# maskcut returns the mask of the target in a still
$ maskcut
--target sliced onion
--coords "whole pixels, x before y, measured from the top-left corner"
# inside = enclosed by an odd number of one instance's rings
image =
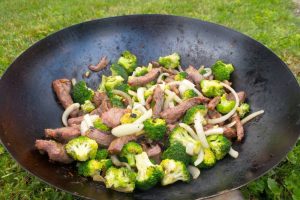
[[[152,109],[150,109],[146,112],[139,118],[137,120],[132,123],[135,124],[141,124],[146,120],[150,118],[151,118],[153,113],[152,114]]]
[[[232,122],[224,126],[231,128],[229,127],[233,127],[236,123],[236,121],[232,121]]]
[[[181,81],[174,81],[170,82],[166,84],[167,86],[176,85],[180,85],[181,83]]]
[[[132,169],[131,168],[128,163],[124,162],[121,162],[116,155],[111,155],[111,158],[112,162],[114,165],[119,167],[124,166],[128,168],[128,169]]]
[[[137,124],[132,123],[128,124],[123,124],[116,127],[111,130],[111,132],[114,136],[119,137],[125,136],[127,135],[131,135],[136,133],[140,131],[144,128],[144,125],[141,123]]]
[[[204,133],[202,122],[203,118],[199,112],[195,115],[194,124],[195,124],[194,126],[199,139],[201,143],[204,148],[209,148],[209,145],[206,139],[206,137]]]
[[[85,135],[85,132],[89,130],[91,126],[92,128],[93,126],[93,122],[100,117],[97,115],[92,115],[86,114],[83,118],[83,119],[80,125],[80,129],[81,135]]]
[[[244,124],[256,117],[264,113],[264,110],[259,110],[261,111],[257,111],[249,115],[243,119],[241,121],[242,124]]]
[[[182,101],[182,99],[181,99],[173,92],[167,89],[166,88],[165,93],[169,96],[173,98],[171,99],[174,99],[177,103],[181,103]]]
[[[184,123],[179,123],[179,126],[185,129],[191,136],[192,137],[196,140],[198,140],[199,139],[197,135],[193,129],[188,125]]]
[[[96,174],[92,176],[93,180],[94,181],[101,182],[105,182],[104,176],[103,178],[100,174]]]
[[[135,109],[141,111],[143,113],[147,112],[146,108],[142,105],[140,103],[136,103],[136,101],[133,105],[133,109]]]
[[[224,129],[222,128],[214,128],[212,129],[206,130],[204,133],[206,136],[216,134],[223,134],[224,133]]]
[[[202,163],[202,162],[204,158],[204,152],[202,148],[201,148],[197,158],[194,162],[194,165],[197,166]]]
[[[237,108],[239,104],[239,99],[237,94],[234,89],[229,86],[228,85],[221,82],[220,84],[224,87],[226,88],[234,95],[235,99],[235,105],[234,107],[230,112],[223,116],[219,118],[212,119],[208,119],[207,122],[210,124],[217,124],[225,121],[231,117],[236,111]]]
[[[179,72],[183,72],[184,71],[180,65],[178,67]]]
[[[169,76],[169,74],[167,73],[164,73],[160,74],[157,80],[157,83],[160,83],[162,80],[163,76]]]
[[[206,78],[210,76],[212,73],[212,72],[211,68],[205,68],[203,69],[207,72],[202,75],[202,76]]]
[[[237,157],[238,159],[239,153],[231,147],[230,148],[230,149],[228,153],[229,153],[229,155],[236,159]]]
[[[197,179],[198,178],[200,174],[200,171],[197,167],[190,165],[188,166],[188,170],[192,176],[193,179]]]
[[[175,106],[174,102],[172,100],[169,104],[169,108],[174,108]]]
[[[120,90],[112,90],[112,93],[117,95],[121,96],[126,99],[129,105],[132,106],[133,103],[131,97],[126,93]]]
[[[77,82],[75,78],[72,78],[71,81],[72,85],[75,86]]]
[[[172,103],[172,96],[171,98],[168,94],[166,98],[166,100],[165,98],[163,109],[165,110],[169,108],[170,104],[171,101]]]
[[[144,96],[145,88],[143,87],[141,87],[137,89],[137,97],[139,101],[142,105],[145,105],[146,104]]]
[[[187,143],[186,148],[186,153],[189,155],[193,156],[194,154],[194,144],[192,143]]]
[[[80,105],[79,103],[76,103],[72,104],[66,108],[62,116],[62,121],[64,125],[64,126],[68,126],[68,125],[67,121],[70,114],[74,111],[78,109],[79,109]]]
[[[137,93],[135,91],[129,90],[128,89],[128,94],[132,96],[137,96]]]

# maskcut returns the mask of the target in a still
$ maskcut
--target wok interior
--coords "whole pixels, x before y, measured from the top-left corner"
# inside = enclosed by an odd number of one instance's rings
[[[143,199],[192,199],[209,196],[230,189],[238,187],[261,175],[280,161],[292,147],[297,140],[300,127],[300,109],[298,105],[300,98],[298,85],[293,76],[282,61],[266,48],[253,40],[241,34],[217,25],[192,19],[171,16],[151,15],[141,15],[139,16],[127,16],[97,20],[73,26],[57,33],[37,43],[23,54],[13,63],[0,82],[0,126],[1,140],[15,159],[27,170],[48,183],[75,194],[96,199],[130,199],[134,198]],[[238,159],[227,157],[218,163],[214,168],[207,170],[202,170],[200,178],[188,184],[179,183],[166,187],[157,187],[146,192],[136,192],[132,194],[123,194],[110,190],[106,190],[104,186],[89,179],[77,176],[75,167],[49,163],[47,157],[39,154],[34,148],[34,141],[38,138],[43,138],[43,129],[61,127],[61,115],[63,111],[52,91],[51,82],[55,79],[64,77],[82,79],[82,75],[88,70],[87,66],[98,62],[100,57],[106,55],[112,61],[116,60],[122,50],[131,50],[139,59],[139,64],[144,65],[162,55],[167,55],[173,52],[177,52],[182,56],[181,64],[185,67],[192,63],[197,68],[201,65],[209,66],[219,59],[234,64],[236,70],[233,74],[233,83],[236,90],[245,90],[248,95],[248,100],[253,112],[264,108],[265,114],[245,126],[246,136],[242,144],[234,144],[234,148],[241,154]],[[101,81],[101,74],[109,74],[109,68],[97,73],[93,73],[90,78],[86,79],[90,87],[95,89]]]

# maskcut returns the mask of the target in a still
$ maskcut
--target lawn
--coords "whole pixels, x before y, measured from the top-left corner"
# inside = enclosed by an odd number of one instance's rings
[[[144,13],[155,13],[179,15],[192,17],[221,24],[242,32],[259,41],[271,49],[285,61],[298,79],[300,81],[300,19],[297,11],[297,6],[290,0],[164,0],[133,0],[129,1],[107,0],[98,1],[94,0],[59,0],[53,1],[39,0],[0,0],[0,22],[1,26],[0,37],[0,77],[12,61],[32,44],[50,34],[65,27],[84,21],[111,16]],[[258,180],[241,189],[246,198],[259,199],[300,199],[300,142],[279,166]],[[70,195],[59,191],[41,182],[20,168],[0,144],[0,199],[75,199]]]

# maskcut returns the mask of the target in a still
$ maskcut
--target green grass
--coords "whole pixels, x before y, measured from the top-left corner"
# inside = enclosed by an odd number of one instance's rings
[[[238,30],[258,40],[271,49],[285,61],[300,81],[300,19],[294,15],[295,5],[289,0],[180,0],[135,0],[129,1],[105,0],[101,1],[93,0],[58,0],[54,1],[22,0],[0,0],[0,7],[0,77],[12,61],[21,53],[35,42],[54,32],[67,26],[92,19],[118,15],[145,13],[155,13],[181,15],[197,18],[221,24]],[[22,170],[0,145],[0,199],[72,199],[73,197],[42,183],[38,180]],[[299,145],[289,155],[289,159],[284,161],[267,175],[242,189],[247,198],[258,199],[293,199],[300,199],[300,172],[299,165],[300,149]]]

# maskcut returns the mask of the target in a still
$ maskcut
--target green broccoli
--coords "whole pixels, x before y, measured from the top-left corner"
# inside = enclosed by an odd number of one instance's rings
[[[137,57],[129,51],[124,51],[118,61],[118,64],[125,68],[128,73],[132,73],[135,69],[137,65]]]
[[[215,156],[217,160],[221,160],[229,151],[232,143],[231,142],[230,140],[229,140],[224,136],[220,134],[217,134],[213,135],[209,135],[207,138],[208,143]]]
[[[246,103],[242,103],[237,109],[238,114],[240,118],[244,118],[250,111],[250,105]]]
[[[94,128],[95,128],[101,131],[108,131],[111,129],[103,123],[101,118],[97,118],[93,123]]]
[[[133,73],[135,77],[143,76],[144,75],[148,73],[149,72],[149,68],[144,66],[140,67],[137,67]]]
[[[164,174],[161,183],[163,186],[168,185],[180,180],[185,182],[189,182],[191,180],[191,176],[187,169],[187,168],[184,163],[171,159],[165,159],[159,164],[162,166]]]
[[[119,168],[114,167],[110,167],[106,172],[105,178],[105,182],[106,188],[111,188],[117,191],[122,192],[127,192],[125,193],[132,192],[135,188],[136,173],[127,168],[123,167]]]
[[[136,162],[136,166],[138,171],[137,173],[136,184],[137,188],[141,189],[142,190],[147,190],[153,187],[162,179],[163,175],[163,171],[161,166],[160,165],[156,165],[151,162],[146,152],[142,152],[142,153],[135,156]]]
[[[98,147],[98,145],[95,140],[93,140],[85,136],[80,136],[78,137],[73,139],[68,142],[65,147],[67,153],[75,160],[81,161],[85,161],[89,159],[94,159],[96,155]]]
[[[207,148],[208,149],[204,149],[204,156],[203,160],[197,167],[201,169],[204,168],[209,168],[213,167],[216,163],[216,158],[214,154],[211,149]],[[192,159],[192,163],[193,165],[195,160],[196,161],[198,156],[193,156]]]
[[[174,78],[175,81],[181,81],[187,78],[188,76],[187,72],[180,72],[176,74]]]
[[[190,98],[196,97],[199,95],[192,89],[188,89],[186,90],[185,90],[182,96],[183,100],[186,100]]]
[[[116,86],[114,89],[122,91],[126,93],[128,93],[128,91],[130,88],[131,87],[127,84],[124,84],[123,82],[123,84]]]
[[[101,168],[101,172],[107,173],[106,172],[109,168],[113,166],[112,160],[110,159],[102,159],[100,162],[100,163],[102,167]]]
[[[166,121],[163,119],[158,118],[154,119],[150,118],[143,122],[144,126],[145,135],[149,138],[153,140],[159,140],[163,139],[164,136],[167,130]]]
[[[98,149],[96,153],[95,160],[96,160],[100,161],[107,158],[108,156],[108,150],[106,149],[99,149],[99,151]]]
[[[120,156],[120,157],[125,158],[130,166],[133,167],[135,166],[135,155],[142,153],[143,151],[142,146],[135,142],[128,142],[128,143],[124,145],[121,151]]]
[[[139,110],[132,110],[132,112],[131,113],[127,113],[122,116],[120,120],[121,124],[125,124],[132,123],[138,119],[142,114]]]
[[[222,85],[221,85],[219,81],[215,80],[203,80],[200,82],[200,86],[202,91],[205,96],[210,97],[220,96],[225,92]]]
[[[108,91],[107,94],[110,100],[113,107],[115,107],[124,108],[125,106],[123,102],[123,98],[121,96],[114,94],[110,91]]]
[[[186,148],[188,147],[186,146],[193,147],[193,155],[198,155],[199,151],[200,151],[201,145],[200,141],[198,140],[193,139],[184,128],[177,126],[171,132],[169,137],[169,141],[171,146],[177,143],[183,144],[182,145]]]
[[[126,70],[126,69],[123,68],[123,67],[116,63],[115,63],[111,65],[110,69],[112,73],[112,76],[121,76],[126,82],[128,79],[128,74]]]
[[[160,65],[164,66],[166,68],[173,68],[173,69],[179,66],[180,62],[180,57],[178,53],[173,53],[173,54],[163,57],[159,57],[159,61],[158,59]]]
[[[95,109],[95,107],[93,103],[89,100],[86,100],[82,106],[81,104],[81,109],[82,109],[84,113],[89,113]]]
[[[179,143],[176,143],[172,145],[165,150],[162,155],[162,159],[171,159],[183,162],[186,165],[188,165],[191,159],[191,157],[186,153],[186,149],[183,145]]]
[[[92,176],[99,172],[101,170],[102,166],[102,165],[99,161],[92,159],[93,160],[89,160],[85,162],[78,163],[78,171],[79,175],[82,175],[87,177],[88,176]]]
[[[221,81],[228,80],[230,79],[230,75],[234,70],[234,68],[232,64],[226,64],[223,62],[219,60],[211,67],[213,75],[214,75],[214,79]]]
[[[217,111],[223,114],[227,114],[228,113],[233,109],[235,105],[235,101],[233,100],[227,100],[227,96],[226,93],[222,95],[220,103],[216,106]]]
[[[87,87],[86,82],[82,80],[82,81],[77,82],[74,86],[71,93],[72,95],[73,101],[77,103],[84,104],[86,100],[92,100],[94,93],[95,92],[91,89]]]
[[[108,91],[110,91],[123,84],[124,79],[120,76],[110,76],[106,78],[105,83],[105,89]]]
[[[150,89],[147,89],[144,93],[144,95],[145,99],[146,99],[153,94],[154,90],[149,88]]]
[[[105,84],[107,79],[107,76],[103,75],[102,74],[101,83],[98,88],[98,91],[101,92],[106,92]]]
[[[204,116],[207,114],[207,108],[203,105],[199,105],[195,106],[187,110],[186,114],[185,114],[183,119],[183,123],[189,124],[193,124],[194,123],[194,119],[197,113],[200,112],[201,115]]]

